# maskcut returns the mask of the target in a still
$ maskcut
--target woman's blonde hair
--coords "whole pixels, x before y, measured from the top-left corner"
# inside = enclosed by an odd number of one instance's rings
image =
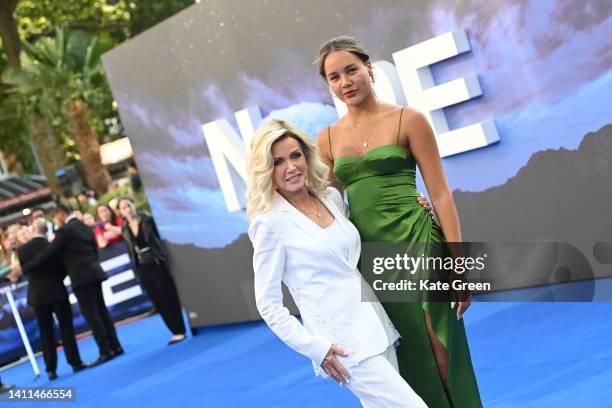
[[[319,74],[326,80],[325,66],[324,68],[325,60],[329,54],[335,51],[347,51],[352,53],[358,57],[364,64],[368,64],[370,61],[370,56],[364,47],[356,38],[348,36],[339,36],[326,41],[319,49],[318,55],[313,64],[317,67]],[[371,73],[370,75],[373,81],[374,79]]]
[[[273,179],[274,160],[271,153],[273,144],[287,137],[292,137],[298,141],[304,154],[308,166],[307,187],[321,194],[326,194],[326,189],[329,184],[328,180],[329,168],[320,159],[318,149],[311,141],[308,135],[287,121],[272,119],[264,123],[252,137],[247,167],[248,173],[248,184],[246,193],[248,218],[252,220],[255,216],[270,211],[276,190]]]

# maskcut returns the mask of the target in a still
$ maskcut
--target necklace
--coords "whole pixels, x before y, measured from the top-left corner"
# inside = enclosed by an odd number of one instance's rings
[[[313,215],[317,218],[321,218],[321,214],[317,208],[317,204],[311,205],[307,205],[305,209],[301,208],[301,206],[296,205],[296,203],[289,200],[290,204],[292,204],[295,208],[304,213],[308,216]],[[313,200],[309,192],[308,194],[309,197],[307,201],[310,201],[310,204],[312,204]]]
[[[378,110],[377,120],[373,130],[367,133],[365,140],[356,145],[353,138],[353,127],[364,127],[360,124],[353,124],[353,120],[349,120],[349,125],[348,127],[351,144],[358,150],[365,152],[369,144],[370,137],[373,133],[378,134],[381,125],[382,119],[382,103],[377,100]]]

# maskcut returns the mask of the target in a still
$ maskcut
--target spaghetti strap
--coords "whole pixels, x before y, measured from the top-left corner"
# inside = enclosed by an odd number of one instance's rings
[[[396,144],[398,147],[400,143],[400,136],[402,119],[403,111],[404,107],[401,107],[400,114],[400,116],[398,130]]]
[[[332,148],[331,137],[331,125],[329,125],[328,128],[328,135],[329,149],[329,153],[332,160],[333,161],[335,160],[333,156]]]

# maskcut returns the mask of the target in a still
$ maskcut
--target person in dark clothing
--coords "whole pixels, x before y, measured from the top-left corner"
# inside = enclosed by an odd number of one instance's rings
[[[118,207],[122,215],[126,220],[122,228],[124,239],[128,245],[129,251],[134,267],[135,272],[142,286],[151,299],[166,325],[173,334],[168,344],[174,344],[186,338],[186,331],[179,298],[176,287],[168,266],[168,257],[153,219],[149,214],[137,212],[132,199],[127,197],[119,198]]]
[[[139,191],[142,187],[142,182],[137,168],[135,163],[131,161],[128,165],[129,180],[131,185],[132,189],[135,193]]]
[[[48,247],[33,260],[23,266],[23,272],[27,273],[31,270],[47,263],[55,257],[60,256],[71,281],[73,291],[77,298],[82,313],[92,332],[100,352],[100,357],[91,365],[97,365],[108,361],[114,357],[125,353],[116,335],[115,327],[104,301],[102,289],[102,282],[107,278],[98,261],[96,242],[92,230],[74,216],[66,205],[60,204],[54,209],[54,223],[62,226],[56,231],[55,238]]]
[[[29,269],[27,273],[28,283],[27,303],[34,309],[40,332],[42,344],[42,348],[47,374],[50,380],[56,379],[57,357],[53,323],[53,313],[57,318],[60,329],[64,351],[67,361],[72,366],[74,373],[88,367],[81,359],[77,345],[73,326],[71,306],[68,299],[68,294],[63,283],[66,273],[60,258],[51,258],[49,262],[38,267]],[[21,265],[26,264],[50,245],[47,239],[47,221],[43,218],[35,218],[32,223],[33,235],[31,239],[18,248],[18,258]]]

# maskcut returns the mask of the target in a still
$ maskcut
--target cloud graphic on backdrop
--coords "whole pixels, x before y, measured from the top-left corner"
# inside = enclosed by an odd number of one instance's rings
[[[244,74],[238,74],[238,80],[241,84],[240,88],[244,95],[244,106],[258,105],[264,106],[269,109],[275,109],[298,104],[302,101],[318,101],[320,98],[315,90],[300,86],[300,82],[292,83],[290,87],[286,89],[276,88],[271,87],[261,80]],[[282,83],[279,85],[286,85]]]
[[[474,72],[478,73],[485,96],[472,101],[445,109],[451,128],[462,126],[492,116],[495,120],[502,139],[499,144],[444,159],[444,164],[451,188],[469,191],[481,191],[504,183],[524,166],[532,155],[541,150],[565,148],[574,150],[588,132],[596,131],[608,123],[612,112],[612,106],[607,101],[607,91],[612,84],[612,73],[609,69],[612,53],[603,38],[612,30],[612,19],[602,18],[602,2],[586,2],[580,5],[569,1],[511,3],[502,1],[468,8],[469,12],[463,14],[447,4],[434,7],[429,17],[435,35],[448,31],[450,27],[467,27],[472,51],[470,55],[452,59],[432,68],[437,82],[443,82]],[[552,32],[562,42],[556,43],[545,40]]]
[[[156,174],[151,180],[147,180],[147,187],[158,188],[170,187],[184,183],[191,183],[209,189],[214,189],[218,188],[218,184],[212,160],[207,156],[178,156],[173,151],[171,155],[158,153],[144,153],[139,156],[139,162],[140,170],[146,174]],[[163,172],[158,170],[163,168]]]
[[[167,240],[175,244],[191,244],[203,248],[218,248],[226,246],[248,230],[248,221],[244,211],[228,212],[222,194],[219,190],[213,190],[191,183],[182,183],[174,188],[154,189],[148,190],[155,215],[162,236]]]
[[[338,116],[335,107],[326,104],[306,102],[303,102],[298,104],[270,112],[268,116],[263,119],[264,121],[272,118],[284,120],[288,121],[314,138],[319,131],[330,124],[338,120]]]
[[[228,212],[223,195],[219,187],[210,157],[195,157],[145,153],[141,155],[139,160],[145,171],[157,174],[158,180],[153,184],[147,183],[147,190],[153,210],[160,227],[160,231],[164,238],[175,244],[192,244],[202,248],[218,248],[226,246],[246,232],[248,227],[248,221],[244,211]],[[303,102],[286,108],[273,111],[263,119],[276,118],[289,121],[313,137],[324,127],[338,119],[334,106],[318,103]],[[165,169],[162,175],[158,169]]]
[[[233,118],[234,110],[230,107],[221,90],[218,84],[208,84],[201,92],[202,100],[206,105],[211,112],[214,117],[223,118]]]
[[[444,159],[446,174],[453,189],[480,191],[506,182],[538,151],[563,147],[573,149],[579,144],[585,134],[604,126],[612,111],[605,91],[612,86],[612,74],[609,70],[612,53],[604,40],[612,29],[607,2],[576,2],[565,0],[547,2],[502,0],[495,2],[463,1],[462,6],[446,1],[433,1],[417,15],[403,6],[380,7],[364,27],[356,28],[354,33],[368,44],[380,44],[379,57],[392,61],[391,52],[454,29],[467,29],[473,52],[437,64],[432,67],[437,83],[474,73],[479,75],[484,95],[472,101],[445,109],[452,128],[494,117],[502,138],[500,144]],[[201,133],[201,122],[225,117],[234,127],[234,111],[255,104],[261,106],[264,118],[281,118],[291,122],[312,136],[338,118],[334,107],[317,101],[329,101],[327,91],[314,82],[320,80],[301,54],[279,49],[284,62],[262,74],[237,72],[230,83],[200,84],[182,92],[181,99],[158,101],[154,98],[141,99],[146,109],[136,103],[123,103],[122,115],[137,118],[147,133],[135,141],[139,165],[143,165],[143,176],[156,216],[165,217],[164,237],[178,243],[193,243],[204,248],[224,246],[246,231],[246,219],[242,212],[228,213]],[[224,235],[219,237],[219,225],[223,225]]]

